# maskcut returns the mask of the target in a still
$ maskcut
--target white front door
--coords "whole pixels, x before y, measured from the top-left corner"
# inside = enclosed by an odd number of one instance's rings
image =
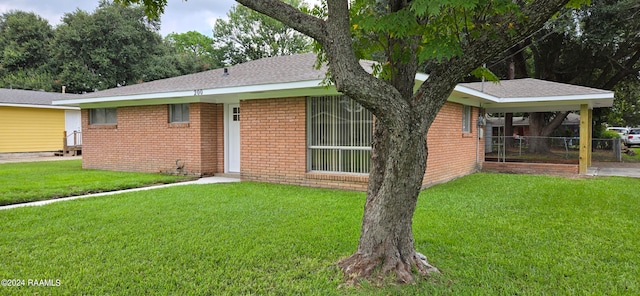
[[[228,163],[228,172],[233,173],[240,173],[240,104],[228,104],[228,140],[227,149],[228,155],[227,159]]]
[[[77,132],[81,132],[81,112],[78,110],[65,110],[65,129],[67,133],[67,145],[72,146],[77,145],[81,145],[81,134],[79,134],[74,137],[73,135],[74,131]]]

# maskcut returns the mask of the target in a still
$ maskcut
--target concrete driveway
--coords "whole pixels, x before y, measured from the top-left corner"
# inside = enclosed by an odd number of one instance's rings
[[[593,162],[591,167],[588,168],[587,175],[596,176],[620,176],[640,178],[640,163],[634,163],[612,162]]]

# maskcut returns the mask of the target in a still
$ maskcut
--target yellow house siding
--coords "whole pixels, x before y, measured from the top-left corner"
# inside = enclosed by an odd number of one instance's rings
[[[61,150],[63,147],[63,132],[65,129],[65,117],[64,110],[57,109],[6,107],[0,106],[0,152],[29,152],[52,151]]]

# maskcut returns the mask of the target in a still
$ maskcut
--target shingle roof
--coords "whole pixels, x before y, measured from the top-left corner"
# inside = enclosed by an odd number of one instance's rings
[[[482,92],[497,98],[520,98],[543,97],[571,96],[580,95],[589,95],[608,94],[612,92],[598,89],[555,82],[548,81],[529,78],[523,79],[503,80],[498,83],[488,82],[461,83],[460,86],[466,87],[478,91]]]
[[[251,61],[233,66],[227,67],[228,75],[224,75],[224,69],[218,69],[192,74],[110,89],[82,95],[82,98],[88,98],[122,96],[170,92],[185,91],[200,89],[210,89],[230,87],[282,83],[316,80],[324,79],[326,68],[317,69],[313,66],[316,61],[316,54],[311,53],[286,56],[280,56]]]
[[[24,90],[16,89],[4,89],[0,88],[0,104],[11,104],[34,105],[51,105],[54,100],[77,98],[79,97],[78,95],[57,93],[41,91]]]
[[[125,101],[137,104],[157,103],[161,100],[200,102],[226,102],[230,100],[265,98],[288,96],[326,95],[337,93],[335,88],[323,88],[319,82],[325,78],[326,67],[315,69],[316,53],[272,57],[256,60],[228,67],[226,76],[224,68],[111,89],[85,94],[75,98],[57,101],[56,105],[91,106],[118,106]],[[500,84],[490,83],[464,83],[456,86],[457,99],[464,104],[475,104],[480,101],[483,106],[495,108],[499,105],[506,107],[513,103],[523,103],[533,106],[547,106],[547,101],[566,102],[572,106],[561,109],[575,110],[573,105],[590,103],[594,107],[609,107],[613,101],[613,92],[534,79],[502,80]],[[373,61],[360,61],[366,71],[372,72]],[[415,80],[425,81],[428,76],[419,72]],[[194,91],[203,90],[199,95]]]

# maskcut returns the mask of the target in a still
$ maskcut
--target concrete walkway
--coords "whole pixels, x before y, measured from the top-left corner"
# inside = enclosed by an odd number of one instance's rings
[[[55,199],[26,203],[5,206],[1,206],[0,210],[12,209],[15,208],[33,206],[40,206],[52,203],[77,199],[92,197],[113,195],[123,193],[140,191],[170,187],[177,186],[199,184],[207,184],[224,183],[239,182],[240,180],[236,178],[222,177],[217,177],[206,177],[198,179],[198,180],[183,182],[167,184],[131,189],[107,192],[77,196]]]

